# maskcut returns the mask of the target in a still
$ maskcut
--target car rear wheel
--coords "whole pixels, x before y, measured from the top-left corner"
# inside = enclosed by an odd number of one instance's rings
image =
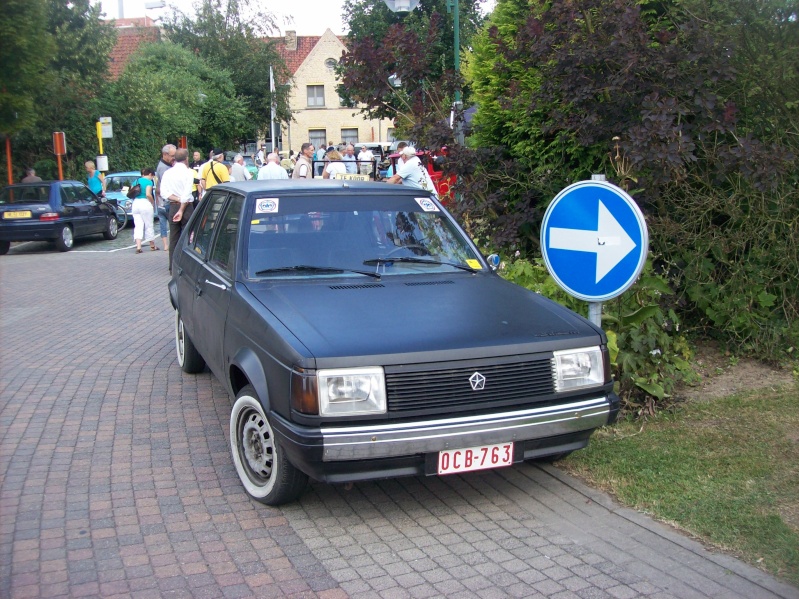
[[[0,241],[0,255],[4,255],[8,253],[10,249],[10,241]]]
[[[309,478],[289,462],[283,449],[277,441],[270,423],[252,386],[247,385],[239,392],[231,413],[230,422],[230,437],[232,456],[237,473],[245,489],[250,496],[260,502],[268,505],[277,506],[294,500],[304,491]]]
[[[112,240],[117,238],[118,232],[118,223],[116,215],[108,217],[105,230],[103,232],[103,237],[107,240]]]
[[[58,238],[56,238],[55,243],[56,247],[59,251],[64,252],[71,250],[74,244],[74,239],[72,230],[69,225],[65,225],[61,230]]]
[[[185,331],[182,319],[178,310],[175,310],[175,335],[178,363],[183,371],[190,374],[194,374],[202,372],[205,366],[205,362],[203,358],[196,348],[188,335]]]

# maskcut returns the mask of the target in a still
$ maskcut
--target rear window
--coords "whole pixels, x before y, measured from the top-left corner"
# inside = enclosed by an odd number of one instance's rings
[[[23,203],[28,204],[32,203],[39,204],[47,204],[49,200],[50,189],[50,185],[38,185],[34,186],[10,186],[5,188],[0,191],[0,204],[19,204]]]

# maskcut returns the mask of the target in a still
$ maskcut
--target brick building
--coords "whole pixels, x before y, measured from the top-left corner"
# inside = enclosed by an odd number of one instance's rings
[[[322,36],[297,36],[295,31],[288,31],[276,46],[293,76],[289,103],[294,119],[290,124],[282,123],[282,149],[298,151],[302,143],[310,141],[317,147],[329,141],[351,143],[392,140],[393,124],[390,119],[368,119],[355,108],[343,107],[336,91],[337,84],[335,66],[346,49],[342,40],[328,28]]]

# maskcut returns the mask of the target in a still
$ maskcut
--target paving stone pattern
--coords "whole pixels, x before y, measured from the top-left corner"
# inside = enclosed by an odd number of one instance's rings
[[[799,591],[730,557],[716,554],[641,515],[622,508],[553,468],[526,465],[460,477],[401,479],[345,486],[312,485],[298,503],[280,508],[266,507],[246,497],[232,466],[227,438],[230,400],[212,374],[184,375],[174,359],[173,314],[168,302],[166,252],[103,251],[123,244],[91,242],[68,254],[53,252],[46,244],[0,258],[0,597],[266,597],[383,597],[542,597],[562,599],[691,598],[798,598]]]

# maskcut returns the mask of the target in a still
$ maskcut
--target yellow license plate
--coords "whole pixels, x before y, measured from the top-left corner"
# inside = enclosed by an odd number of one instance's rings
[[[31,211],[8,211],[3,213],[3,219],[12,219],[31,218],[32,214]]]

